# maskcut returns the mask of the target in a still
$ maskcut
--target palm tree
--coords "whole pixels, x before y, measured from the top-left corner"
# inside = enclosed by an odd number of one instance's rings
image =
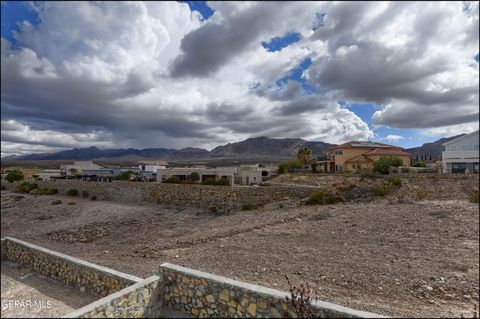
[[[301,163],[302,165],[306,165],[309,163],[312,156],[312,153],[310,149],[304,146],[302,147],[300,147],[297,151],[297,158]]]

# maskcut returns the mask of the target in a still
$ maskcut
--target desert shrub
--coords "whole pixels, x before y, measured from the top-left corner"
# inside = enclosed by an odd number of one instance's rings
[[[179,177],[175,176],[172,176],[170,177],[164,181],[163,182],[163,183],[167,183],[180,184],[181,183],[181,179]]]
[[[76,189],[70,189],[67,191],[67,195],[72,196],[77,196],[78,194],[78,190]]]
[[[82,197],[84,198],[88,198],[89,195],[88,191],[84,191],[86,190],[82,191]]]
[[[195,182],[191,179],[187,179],[180,182],[183,184],[194,184]]]
[[[90,200],[91,199],[93,201],[94,201],[98,198],[96,197],[98,196],[95,195],[91,196]]]
[[[283,174],[291,171],[294,169],[299,169],[303,167],[301,163],[297,158],[289,160],[283,162],[279,164],[278,174]]]
[[[223,178],[217,180],[212,178],[209,178],[202,182],[203,185],[213,185],[222,186],[226,186],[230,185],[229,181],[227,179]]]
[[[302,284],[298,287],[292,285],[289,280],[288,276],[285,276],[289,287],[290,297],[286,296],[286,301],[291,303],[291,305],[298,318],[315,318],[313,303],[318,301],[318,296],[315,292],[315,298],[313,295],[313,291],[310,289],[308,284]],[[285,312],[284,317],[289,317],[287,312]]]
[[[246,203],[242,205],[241,210],[243,211],[252,210],[256,208],[256,205],[255,205],[251,203]]]
[[[305,203],[307,205],[318,205],[333,204],[339,202],[344,200],[339,196],[339,195],[335,193],[322,190],[317,190],[310,194]]]
[[[470,200],[473,203],[479,203],[479,190],[478,188],[474,188],[471,193]]]
[[[371,189],[376,196],[380,196],[382,197],[388,194],[391,190],[391,184],[386,182],[379,184],[372,185]]]
[[[199,173],[195,172],[192,172],[190,175],[190,179],[193,181],[198,181],[200,180],[200,176]]]
[[[55,200],[51,202],[51,205],[58,205],[62,203],[62,201],[60,200]]]
[[[400,187],[402,186],[402,182],[400,178],[396,176],[392,176],[387,179],[387,182],[396,187]]]
[[[24,198],[24,196],[22,195],[18,195],[13,198],[15,199],[13,200],[18,201]]]
[[[380,159],[374,162],[373,167],[373,171],[376,172],[383,174],[388,174],[391,166],[396,167],[403,165],[403,161],[401,159],[393,157],[381,157]]]
[[[69,202],[68,205],[75,205],[77,203],[75,202]]]
[[[426,167],[426,163],[422,162],[418,162],[416,163],[415,163],[411,166],[414,167]]]
[[[19,170],[13,170],[6,175],[5,180],[9,181],[10,182],[19,181],[24,179],[24,173]]]
[[[427,192],[425,190],[421,189],[417,189],[415,192],[415,194],[417,198],[418,199],[422,200],[422,199],[426,198],[427,194]]]
[[[359,177],[360,175],[360,180],[371,179],[375,179],[375,175],[372,171],[371,169],[363,168],[358,171]]]
[[[133,173],[132,171],[125,171],[127,172],[122,172],[122,173],[115,177],[114,178],[115,180],[119,180],[128,181],[130,180],[131,176]]]
[[[38,186],[36,183],[22,182],[21,184],[17,185],[14,191],[16,192],[23,193],[28,193],[33,190],[38,188]]]
[[[52,195],[58,193],[58,189],[54,188],[51,189],[47,188],[41,188],[43,189],[38,189],[38,195]]]

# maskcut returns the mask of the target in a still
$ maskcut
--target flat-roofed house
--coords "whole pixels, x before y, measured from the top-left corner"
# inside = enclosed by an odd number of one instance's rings
[[[382,157],[395,157],[401,159],[403,163],[403,166],[410,166],[410,160],[411,154],[403,150],[403,148],[382,143],[367,141],[352,141],[331,148],[326,151],[327,155],[324,157],[319,159],[317,163],[317,171],[325,173],[331,172],[354,171],[372,167],[373,163]]]
[[[442,164],[444,173],[470,173],[474,172],[477,173],[480,171],[479,166],[479,143],[479,130],[476,131],[449,141],[443,144],[446,150],[442,152]]]
[[[190,179],[190,175],[194,172],[198,173],[200,177],[200,182],[203,182],[208,179],[213,179],[217,180],[222,179],[227,179],[230,185],[234,186],[234,178],[235,170],[227,168],[215,168],[193,167],[187,168],[173,168],[157,169],[157,182],[162,182],[173,176],[180,178],[181,180],[185,180]]]

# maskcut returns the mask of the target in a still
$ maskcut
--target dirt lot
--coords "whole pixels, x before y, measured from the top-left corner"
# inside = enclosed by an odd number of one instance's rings
[[[1,318],[16,318],[21,317],[30,318],[35,317],[42,318],[63,316],[76,309],[84,306],[98,299],[98,298],[68,287],[57,281],[34,272],[27,268],[13,262],[7,261],[2,261],[1,266],[1,281],[2,305]]]
[[[317,291],[320,299],[362,310],[393,316],[435,317],[468,316],[479,299],[479,207],[463,198],[454,200],[421,200],[405,203],[395,203],[387,199],[381,199],[368,203],[345,203],[321,206],[302,206],[299,202],[291,201],[270,204],[256,210],[234,212],[225,216],[214,216],[203,211],[147,204],[142,205],[97,201],[69,197],[24,195],[22,199],[15,199],[16,194],[2,191],[2,213],[1,226],[2,236],[11,236],[115,269],[136,275],[146,277],[157,271],[161,263],[168,262],[278,289],[287,290],[286,275],[296,284],[308,283]],[[62,199],[62,205],[50,205],[54,199]]]

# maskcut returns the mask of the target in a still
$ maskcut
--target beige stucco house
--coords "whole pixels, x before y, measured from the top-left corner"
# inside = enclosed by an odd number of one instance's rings
[[[371,168],[373,163],[382,157],[393,157],[400,158],[402,161],[404,166],[410,166],[410,153],[404,151],[403,148],[386,144],[376,142],[364,141],[352,141],[331,148],[327,150],[327,156],[319,161],[317,165],[317,171],[325,173],[331,172],[352,171],[356,171],[367,168]]]

